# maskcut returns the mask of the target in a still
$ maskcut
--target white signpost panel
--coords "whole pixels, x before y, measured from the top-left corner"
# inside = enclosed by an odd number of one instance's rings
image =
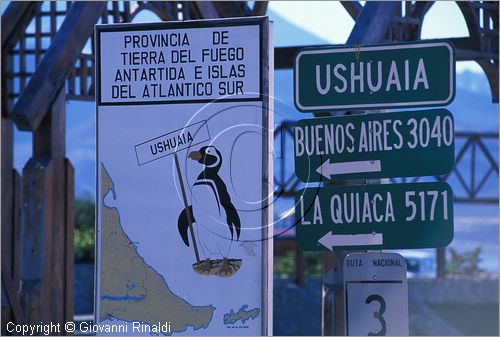
[[[271,217],[272,173],[270,128],[272,124],[272,64],[268,18],[253,18],[144,24],[96,25],[97,117],[97,209],[96,326],[96,334],[125,334],[250,335],[271,334],[272,296],[272,240]]]
[[[409,335],[408,316],[408,301],[406,271],[406,262],[401,255],[394,253],[351,253],[344,259],[344,280],[346,335],[364,336],[368,335],[375,336],[391,335],[396,336]]]

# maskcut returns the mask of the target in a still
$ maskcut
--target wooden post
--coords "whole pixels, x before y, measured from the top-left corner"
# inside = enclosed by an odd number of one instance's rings
[[[21,239],[23,243],[21,259],[21,274],[22,286],[20,296],[26,318],[26,323],[45,322],[49,321],[50,303],[50,287],[51,275],[50,256],[51,240],[50,229],[51,219],[50,210],[46,205],[52,203],[52,197],[51,188],[53,184],[51,179],[52,165],[48,162],[48,158],[40,158],[32,157],[23,169],[23,197],[24,201],[23,208],[24,218],[21,231]]]
[[[74,211],[74,169],[69,159],[65,159],[65,197],[66,201],[65,206],[65,245],[64,286],[65,293],[64,296],[64,303],[65,307],[64,312],[64,321],[66,322],[73,321],[74,315],[74,235],[74,224],[75,220]]]
[[[13,281],[16,287],[16,291],[18,291],[20,286],[20,267],[21,245],[21,225],[22,203],[22,180],[20,174],[14,169],[12,173],[13,179],[13,198],[14,202],[13,207],[13,220],[12,243],[12,258],[11,262],[12,270],[12,275]]]
[[[68,305],[72,305],[73,299],[68,297],[68,287],[73,287],[72,280],[73,267],[72,254],[72,241],[68,237],[72,232],[72,205],[67,206],[72,197],[68,192],[73,193],[72,173],[72,169],[67,169],[67,163],[65,157],[65,94],[62,88],[51,108],[34,134],[33,145],[33,156],[26,165],[23,172],[24,201],[24,209],[25,215],[22,232],[23,245],[21,274],[23,285],[21,295],[28,323],[51,322],[55,324],[65,322],[68,317]]]
[[[13,123],[4,116],[4,107],[7,103],[2,99],[1,137],[1,138],[1,217],[1,255],[10,259],[12,256],[12,244],[13,222],[13,198],[14,194],[12,182],[13,156]],[[12,321],[13,317],[5,287],[5,284],[2,284],[1,311],[2,309],[2,322]],[[2,265],[2,283],[4,279],[4,275],[12,277],[11,272],[3,262]],[[5,334],[5,323],[2,323],[2,335]],[[7,95],[1,95],[4,97]],[[4,81],[3,77],[2,82]]]
[[[1,210],[0,219],[1,223],[2,291],[1,311],[2,324],[1,331],[2,335],[6,334],[6,324],[10,322],[23,323],[24,319],[21,306],[17,295],[19,288],[20,225],[20,208],[22,203],[20,181],[20,177],[13,167],[13,152],[14,148],[13,135],[13,123],[8,117],[10,102],[8,89],[13,87],[13,79],[8,76],[2,76],[1,83],[2,90],[1,95],[1,137],[0,141],[1,153],[0,157],[1,167],[0,194]],[[2,46],[1,69],[4,74],[13,69],[12,58],[8,56],[8,52],[19,40],[20,36],[30,21],[34,10],[39,4],[24,2],[25,3],[11,2],[2,16],[1,24],[2,28],[1,40]]]
[[[11,212],[12,218],[11,222],[2,223],[2,235],[3,235],[4,228],[8,228],[7,232],[12,236],[8,237],[2,236],[2,248],[4,249],[3,240],[10,240],[9,252],[5,253],[2,249],[2,321],[2,335],[7,335],[6,324],[9,322],[14,322],[17,324],[21,324],[25,323],[24,316],[18,294],[20,286],[20,250],[21,246],[20,233],[22,195],[21,184],[21,178],[19,174],[16,170],[12,170],[11,176],[12,200],[13,202]]]
[[[295,265],[296,269],[295,278],[295,282],[298,286],[304,287],[305,270],[304,255],[303,251],[297,246],[299,245],[295,245]]]
[[[437,248],[436,250],[436,254],[437,278],[445,278],[446,274],[446,248]]]

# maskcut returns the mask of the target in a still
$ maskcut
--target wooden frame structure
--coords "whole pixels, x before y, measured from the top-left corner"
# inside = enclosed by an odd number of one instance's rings
[[[152,1],[116,2],[20,2],[12,1],[2,14],[2,40],[1,191],[2,262],[2,333],[6,334],[5,323],[9,321],[32,323],[43,321],[64,322],[73,320],[73,214],[74,174],[72,166],[65,154],[65,102],[69,99],[94,101],[94,56],[92,30],[95,23],[130,23],[141,10],[150,10],[162,20],[180,20],[265,15],[268,2],[255,2],[252,8],[245,2],[230,1],[222,2]],[[357,1],[342,1],[343,7],[356,22],[348,42],[352,44],[416,40],[420,38],[423,20],[434,2],[367,2],[364,7]],[[498,101],[498,19],[498,3],[493,1],[467,2],[456,2],[469,29],[469,37],[450,39],[457,49],[457,60],[474,60],[482,67],[489,81],[493,103]],[[21,176],[14,168],[13,161],[14,123],[18,129],[33,132],[33,155],[24,168]],[[300,47],[275,48],[275,69],[292,68],[293,56]]]

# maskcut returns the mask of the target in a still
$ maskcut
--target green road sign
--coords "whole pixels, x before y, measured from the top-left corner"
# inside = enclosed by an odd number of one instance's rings
[[[453,239],[453,194],[449,185],[443,182],[430,182],[428,183],[392,184],[311,188],[299,190],[296,195],[295,215],[297,241],[301,249],[308,251],[355,250],[405,249],[446,247]]]
[[[298,110],[305,112],[324,110],[341,110],[391,108],[426,106],[445,106],[455,98],[455,52],[451,44],[444,41],[437,41],[374,46],[336,47],[303,49],[296,55],[294,70],[294,101]]]
[[[295,172],[299,179],[305,182],[315,182],[334,179],[405,177],[448,174],[454,167],[454,124],[452,114],[445,109],[436,109],[410,112],[384,113],[338,117],[317,118],[300,120],[295,124],[294,131]]]

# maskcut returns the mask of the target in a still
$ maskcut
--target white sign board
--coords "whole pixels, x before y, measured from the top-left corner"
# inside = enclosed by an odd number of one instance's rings
[[[255,18],[140,24],[96,25],[97,75],[97,187],[96,325],[93,332],[102,334],[151,335],[252,335],[271,334],[272,294],[272,232],[271,225],[272,207],[268,195],[272,193],[271,136],[269,129],[271,125],[272,63],[269,56],[270,44],[268,18]]]
[[[344,259],[344,280],[346,335],[365,336],[382,336],[386,335],[395,336],[409,335],[408,318],[408,302],[406,272],[406,262],[401,255],[394,253],[351,253]]]

